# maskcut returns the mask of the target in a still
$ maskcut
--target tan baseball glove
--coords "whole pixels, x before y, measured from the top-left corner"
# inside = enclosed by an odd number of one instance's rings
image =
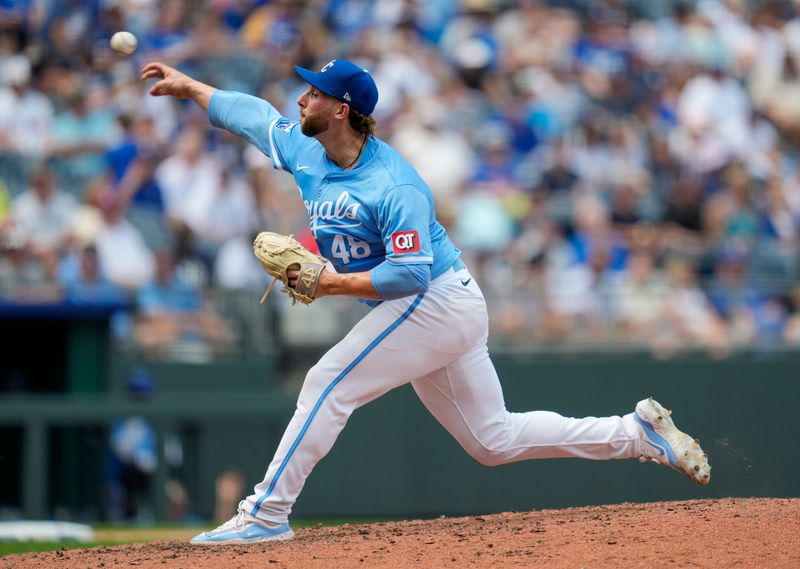
[[[260,232],[253,242],[253,252],[266,272],[274,278],[261,300],[262,304],[277,280],[283,281],[283,291],[292,297],[293,301],[308,304],[314,301],[314,296],[321,272],[325,267],[325,263],[310,251],[304,247],[291,235],[283,235],[271,232]],[[294,288],[290,286],[287,273],[288,269],[295,269],[301,271]]]

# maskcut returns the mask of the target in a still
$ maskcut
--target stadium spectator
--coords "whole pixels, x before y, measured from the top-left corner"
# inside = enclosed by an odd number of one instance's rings
[[[435,197],[440,219],[445,223],[451,223],[455,215],[459,194],[468,180],[472,179],[476,160],[474,152],[462,134],[446,127],[443,120],[447,113],[446,105],[436,97],[419,99],[409,110],[398,118],[398,125],[391,142],[410,162],[428,183]]]
[[[28,300],[26,291],[35,290],[36,286],[45,281],[43,266],[33,257],[27,254],[25,247],[25,238],[20,231],[14,228],[8,228],[3,232],[0,246],[0,294],[3,298],[22,301]]]
[[[32,85],[32,74],[31,63],[27,56],[20,53],[7,58],[3,62],[0,74],[5,87],[0,90],[0,134],[0,149],[21,157],[29,161],[38,161],[45,158],[50,144],[54,115],[53,104],[49,99]]]
[[[224,243],[217,254],[213,271],[215,285],[224,290],[257,290],[264,287],[264,283],[268,280],[265,276],[262,268],[253,254],[252,244],[256,234],[251,234],[246,236],[242,235],[233,237]]]
[[[95,239],[101,271],[116,285],[126,289],[136,289],[150,281],[154,272],[154,257],[139,230],[124,217],[125,209],[121,197],[112,191],[106,191],[100,198],[100,208],[103,223]]]
[[[120,117],[120,122],[124,132],[124,136],[120,143],[110,149],[106,156],[114,189],[119,194],[120,205],[126,208],[126,214],[129,219],[141,232],[150,248],[162,247],[169,243],[169,236],[164,217],[164,200],[160,186],[154,176],[154,172],[159,162],[160,147],[155,128],[155,119],[148,115],[139,115],[131,119],[124,116]]]
[[[214,156],[207,152],[205,146],[206,130],[199,125],[191,124],[182,129],[175,142],[174,152],[161,161],[155,171],[155,180],[160,188],[164,201],[166,214],[172,223],[188,225],[188,216],[186,209],[191,207],[194,193],[212,193],[219,181],[221,166]],[[212,186],[209,191],[204,188],[208,185]]]
[[[230,339],[231,335],[225,322],[212,310],[206,306],[200,292],[176,279],[174,257],[170,251],[162,250],[155,254],[155,273],[152,280],[140,288],[137,298],[138,316],[134,331],[135,340],[148,356],[155,357],[162,357],[166,350],[188,346],[193,349],[192,356],[211,357],[205,353],[207,349],[223,347]]]
[[[206,248],[213,251],[212,258],[216,253],[217,249],[227,240],[238,235],[246,235],[256,228],[256,202],[250,186],[245,178],[238,173],[232,164],[222,162],[216,176],[205,183],[190,188],[185,197],[184,220],[194,235]]]
[[[60,281],[64,289],[66,302],[82,305],[113,305],[122,306],[126,299],[123,290],[109,281],[101,272],[96,248],[91,244],[79,250],[76,260],[71,263],[67,262],[61,267]]]
[[[12,3],[3,13],[5,33],[0,33],[0,175],[11,201],[28,194],[29,169],[47,159],[54,186],[86,202],[73,217],[78,257],[95,239],[100,272],[116,285],[137,290],[151,279],[154,250],[173,250],[178,280],[199,290],[209,284],[230,290],[262,283],[248,254],[248,236],[254,228],[304,235],[309,226],[303,206],[285,197],[296,191],[287,177],[276,176],[269,160],[201,121],[194,107],[149,95],[137,76],[141,57],[161,58],[225,88],[264,95],[292,120],[298,119],[295,101],[300,87],[292,65],[321,66],[334,52],[369,66],[380,86],[379,136],[392,142],[429,180],[441,214],[475,272],[530,280],[513,288],[513,305],[498,299],[492,325],[506,334],[499,341],[656,345],[663,355],[695,346],[721,353],[728,346],[797,345],[797,306],[787,300],[800,277],[800,170],[796,158],[800,132],[797,98],[800,49],[800,8],[786,1],[753,4],[726,1],[605,3],[489,0],[408,2],[347,0],[244,2],[81,3]],[[54,266],[65,251],[37,258],[0,204],[0,269],[6,294],[33,290],[12,283],[46,284],[53,291]],[[138,53],[123,59],[104,46],[116,29],[131,29],[141,39]],[[97,201],[103,157],[117,199]],[[576,318],[599,328],[583,335],[570,333]],[[508,290],[484,275],[488,295],[502,296]],[[56,226],[36,213],[37,237]]]
[[[733,342],[739,345],[747,345],[752,342],[756,333],[756,313],[763,300],[763,295],[751,282],[748,274],[746,253],[732,243],[720,253],[708,291],[709,300],[719,314],[726,322]]]
[[[616,316],[622,343],[626,345],[641,344],[643,339],[656,347],[661,333],[660,328],[664,320],[665,306],[667,298],[668,284],[652,253],[645,249],[633,251],[628,260],[625,270],[620,274],[618,286],[614,293],[617,310]]]
[[[30,60],[21,52],[0,60],[0,171],[5,182],[9,187],[13,195],[25,187],[29,168],[31,164],[45,159],[50,140],[54,112],[51,100],[32,85],[32,72]]]
[[[30,187],[15,198],[12,204],[12,222],[24,241],[24,246],[30,254],[42,260],[47,257],[52,257],[56,260],[70,247],[72,239],[72,222],[77,206],[77,199],[56,187],[56,182],[47,164],[39,163],[33,169],[29,178]]]
[[[106,516],[109,521],[129,521],[148,522],[154,514],[152,507],[152,481],[159,459],[157,432],[155,426],[151,420],[142,416],[134,415],[117,420],[111,424],[109,435],[109,449],[105,459]],[[132,369],[126,380],[126,390],[130,398],[135,401],[146,401],[153,397],[156,385],[150,371],[145,366]]]
[[[52,131],[52,155],[59,158],[59,173],[70,191],[74,194],[78,195],[90,181],[105,172],[105,150],[114,143],[119,134],[118,127],[111,109],[106,105],[106,89],[100,84],[94,84],[88,89],[77,86],[73,86],[66,99],[67,107],[56,115]]]
[[[705,294],[697,284],[697,274],[691,262],[682,257],[674,256],[667,261],[666,268],[668,280],[668,290],[665,300],[665,311],[671,334],[669,341],[663,348],[679,350],[696,346],[710,350],[715,354],[723,355],[730,344],[727,331],[722,320],[713,309]]]

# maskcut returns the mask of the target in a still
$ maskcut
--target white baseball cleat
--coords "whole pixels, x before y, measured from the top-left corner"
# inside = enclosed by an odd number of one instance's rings
[[[232,518],[214,530],[197,535],[190,542],[191,544],[210,545],[237,544],[243,544],[270,541],[283,541],[293,539],[294,533],[287,523],[282,524],[270,525],[244,512],[240,512]]]
[[[671,413],[651,397],[639,402],[636,406],[634,417],[639,428],[641,440],[640,462],[651,461],[665,465],[685,475],[694,482],[700,485],[707,485],[711,479],[711,467],[708,462],[708,457],[701,448],[698,441],[677,429],[671,417]]]

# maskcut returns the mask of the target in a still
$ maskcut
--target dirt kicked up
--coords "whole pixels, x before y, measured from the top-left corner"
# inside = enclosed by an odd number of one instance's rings
[[[0,559],[1,569],[46,568],[71,569],[136,567],[141,569],[186,568],[197,569],[302,568],[431,568],[538,567],[552,569],[648,568],[652,567],[785,569],[800,566],[800,499],[723,499],[643,504],[627,504],[455,518],[319,528],[299,529],[295,541],[244,546],[194,546],[177,541],[6,556]]]

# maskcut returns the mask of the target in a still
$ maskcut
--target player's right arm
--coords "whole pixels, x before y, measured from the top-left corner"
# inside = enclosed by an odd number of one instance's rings
[[[265,154],[271,157],[275,168],[292,172],[289,163],[284,157],[284,153],[290,151],[283,145],[290,146],[288,138],[291,128],[294,124],[283,118],[277,110],[265,100],[247,94],[219,90],[194,79],[173,68],[157,62],[147,64],[142,70],[142,80],[154,78],[161,79],[151,88],[150,93],[155,96],[171,96],[191,99],[208,112],[210,122],[214,126],[223,128],[245,139]],[[281,136],[276,135],[276,129]]]

